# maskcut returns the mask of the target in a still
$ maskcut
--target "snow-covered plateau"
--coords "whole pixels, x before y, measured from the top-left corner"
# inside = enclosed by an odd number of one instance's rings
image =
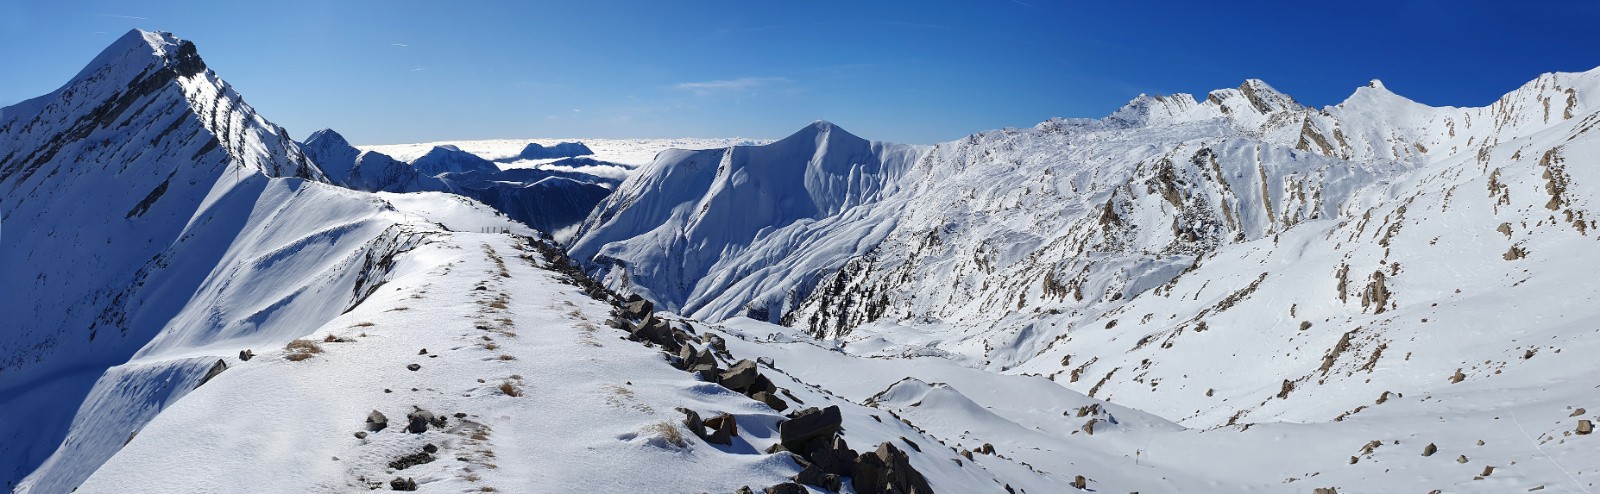
[[[329,129],[298,142],[251,107],[201,59],[194,44],[166,33],[131,31],[55,92],[0,110],[0,390],[0,475],[13,492],[841,492],[845,493],[1088,492],[1593,492],[1600,481],[1600,282],[1594,209],[1600,198],[1600,71],[1545,74],[1483,108],[1425,107],[1372,82],[1335,106],[1308,108],[1257,79],[1204,95],[1141,96],[1104,119],[1059,119],[928,146],[871,141],[818,121],[783,139],[532,139],[354,146]]]

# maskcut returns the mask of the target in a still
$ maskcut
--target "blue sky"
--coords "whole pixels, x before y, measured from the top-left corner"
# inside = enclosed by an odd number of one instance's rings
[[[166,30],[196,42],[203,58],[266,116],[299,137],[332,126],[358,144],[481,138],[570,137],[781,137],[816,119],[828,119],[865,138],[917,143],[941,142],[993,127],[1028,126],[1051,117],[1102,117],[1139,93],[1206,92],[1258,77],[1309,105],[1334,105],[1371,78],[1382,79],[1391,90],[1427,104],[1465,106],[1484,105],[1543,72],[1588,70],[1600,64],[1600,45],[1591,36],[1600,21],[1600,1],[1223,1],[1209,2],[993,0],[979,1],[825,1],[453,2],[283,0],[254,2],[0,0],[0,106],[52,91],[128,28]]]

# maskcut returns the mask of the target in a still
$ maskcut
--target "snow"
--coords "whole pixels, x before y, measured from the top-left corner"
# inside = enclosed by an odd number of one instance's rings
[[[1205,95],[1141,96],[1106,119],[1051,120],[1028,129],[1000,129],[929,147],[869,141],[819,121],[782,140],[584,140],[594,159],[525,160],[496,165],[538,139],[353,147],[329,130],[297,144],[248,105],[195,55],[193,45],[168,34],[132,31],[59,91],[0,110],[0,215],[11,221],[0,250],[0,286],[27,287],[0,298],[0,313],[23,314],[0,327],[0,469],[17,492],[351,492],[411,477],[423,492],[723,492],[782,483],[801,469],[789,454],[770,454],[783,413],[673,367],[669,357],[607,325],[615,306],[584,294],[533,242],[542,233],[458,192],[467,181],[505,188],[594,186],[624,179],[581,225],[557,232],[586,270],[617,291],[649,295],[677,329],[724,336],[733,359],[758,360],[793,408],[839,405],[847,442],[859,452],[894,443],[939,492],[1071,492],[1078,476],[1097,492],[1505,492],[1592,492],[1600,440],[1574,432],[1579,419],[1600,420],[1593,242],[1600,110],[1600,71],[1545,74],[1484,108],[1428,108],[1373,82],[1334,107],[1308,109],[1258,79]],[[685,429],[678,407],[737,416],[740,433],[731,446],[708,444]],[[432,150],[461,160],[440,160],[446,180],[421,175],[409,164]],[[401,431],[415,406],[448,418],[419,434]],[[440,449],[427,464],[390,465],[430,444]],[[371,410],[388,416],[387,430],[365,430]]]

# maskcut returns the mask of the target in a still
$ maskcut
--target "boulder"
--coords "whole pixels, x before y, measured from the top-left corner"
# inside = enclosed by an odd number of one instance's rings
[[[860,455],[852,464],[851,484],[858,494],[879,494],[887,491],[889,484],[889,466],[876,454]]]
[[[721,375],[721,382],[724,386],[737,391],[743,391],[750,388],[757,380],[759,376],[755,362],[748,360],[740,360]]]
[[[636,301],[626,302],[622,305],[622,315],[632,318],[643,318],[653,313],[653,304],[647,300],[640,299]]]
[[[831,492],[836,492],[840,490],[842,486],[841,478],[837,474],[826,472],[815,464],[812,464],[803,469],[801,472],[792,478],[795,482],[802,484],[815,486]]]
[[[379,411],[373,410],[366,419],[366,426],[368,430],[373,432],[380,431],[386,428],[388,424],[386,416]]]
[[[788,407],[788,403],[775,395],[764,391],[759,391],[752,394],[751,398],[767,405],[774,410],[780,412],[785,411]]]
[[[686,408],[680,407],[676,409],[686,415],[683,424],[694,434],[698,437],[706,438],[705,425],[698,412]]]
[[[764,375],[757,374],[755,380],[745,391],[748,394],[753,395],[754,393],[761,392],[772,394],[777,392],[777,388],[771,380]]]
[[[910,465],[909,455],[895,447],[892,443],[883,442],[875,453],[861,456],[876,456],[889,466],[889,484],[896,492],[908,494],[929,494],[933,492],[925,477]]]
[[[413,363],[407,365],[406,368],[411,371],[417,371],[421,368],[420,364]]]
[[[422,433],[428,431],[430,424],[434,423],[437,419],[431,412],[419,408],[407,415],[408,423],[406,431],[413,433]]]
[[[1082,490],[1087,490],[1087,480],[1085,476],[1081,475],[1077,475],[1071,484],[1073,487]]]
[[[1424,449],[1421,456],[1428,457],[1436,453],[1438,449],[1436,445],[1430,442]]]
[[[738,435],[736,419],[733,415],[724,413],[705,421],[705,425],[712,430],[706,438],[708,442],[725,445],[731,445],[733,437]]]
[[[397,477],[391,481],[390,484],[391,489],[397,491],[417,491],[417,484],[413,478],[403,478]]]
[[[255,355],[252,350],[248,349],[244,349],[239,352],[239,359],[242,361],[248,361],[254,357]]]
[[[196,387],[202,386],[224,371],[228,369],[228,366],[224,360],[218,359],[208,370],[206,374],[202,377]]]
[[[843,476],[851,475],[852,466],[859,455],[849,447],[843,438],[837,435],[815,438],[805,443],[800,452],[810,462],[825,472]]]
[[[743,486],[735,491],[735,494],[754,494],[753,490],[748,486]]]
[[[835,406],[830,406],[824,409],[810,408],[798,412],[793,418],[779,423],[780,441],[784,446],[792,451],[801,451],[800,446],[810,439],[818,437],[829,437],[840,430],[842,425],[842,419],[839,408]]]
[[[1316,488],[1313,490],[1313,494],[1337,494],[1336,488],[1330,487],[1326,487],[1324,488]]]
[[[1577,424],[1576,433],[1580,435],[1587,435],[1592,433],[1594,429],[1593,423],[1589,420],[1585,419],[1580,419]]]
[[[767,494],[806,494],[809,492],[802,486],[792,482],[787,482],[767,487],[764,492]]]

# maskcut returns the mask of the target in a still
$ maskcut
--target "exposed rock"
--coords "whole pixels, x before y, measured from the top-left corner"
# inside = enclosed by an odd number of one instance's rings
[[[976,450],[977,453],[982,454],[993,455],[995,452],[994,446],[989,443],[985,443]]]
[[[737,391],[742,391],[751,387],[759,376],[755,362],[746,359],[737,362],[721,375],[721,382],[724,386]]]
[[[228,369],[228,366],[224,360],[218,359],[208,370],[206,374],[202,377],[196,387],[202,386],[224,371]]]
[[[427,431],[430,425],[434,423],[438,420],[431,412],[421,409],[417,409],[407,415],[408,423],[406,431],[413,433],[422,433]]]
[[[835,435],[830,437],[819,437],[806,442],[798,452],[806,459],[824,471],[841,476],[849,476],[853,465],[859,455],[851,449],[842,437]]]
[[[406,368],[411,371],[417,371],[421,368],[420,364],[413,363],[407,365]]]
[[[396,459],[388,463],[389,468],[395,470],[403,470],[413,466],[434,462],[436,458],[429,452],[424,451],[406,455]]]
[[[735,494],[754,494],[753,490],[748,486],[743,486],[735,491]]]
[[[791,478],[796,482],[802,484],[816,486],[832,492],[838,492],[842,487],[841,477],[839,475],[825,471],[815,464],[806,466],[799,474]]]
[[[1591,421],[1586,419],[1580,419],[1575,432],[1580,435],[1587,435],[1593,433],[1594,427]]]
[[[686,415],[683,424],[694,434],[698,437],[706,438],[705,425],[698,412],[690,409],[680,407],[676,409]]]
[[[368,433],[364,431],[358,431],[354,433],[354,436],[359,439],[365,439],[368,435]]]
[[[1071,484],[1073,487],[1078,489],[1083,490],[1087,489],[1087,481],[1086,477],[1081,475],[1077,475]]]
[[[390,484],[391,489],[397,491],[417,491],[417,484],[413,478],[403,478],[397,477],[391,481]]]
[[[641,299],[624,303],[621,310],[623,315],[632,318],[643,318],[653,313],[653,305],[650,301]]]
[[[1464,455],[1459,455],[1457,459],[1456,458],[1457,463],[1459,463],[1464,464],[1469,462],[1469,458]]]
[[[380,431],[386,428],[388,424],[386,416],[379,411],[373,410],[366,419],[366,426],[368,430],[373,432]]]
[[[1572,412],[1568,417],[1578,417],[1586,414],[1587,412],[1585,408],[1579,407]]]
[[[1427,457],[1431,456],[1436,453],[1438,449],[1436,445],[1430,442],[1424,449],[1421,456]]]
[[[733,415],[724,413],[705,421],[705,426],[713,430],[705,439],[711,443],[726,445],[731,445],[733,437],[738,435],[736,419]]]
[[[1462,372],[1462,368],[1458,368],[1453,375],[1449,378],[1449,382],[1453,384],[1458,383],[1464,380],[1465,376]]]
[[[852,484],[859,494],[873,494],[890,492],[908,494],[929,494],[933,492],[925,477],[910,465],[909,456],[889,442],[885,442],[873,453],[860,455],[855,462],[852,477]]]
[[[784,446],[792,451],[801,450],[800,446],[808,440],[818,437],[826,437],[840,430],[842,425],[840,410],[837,406],[830,406],[824,409],[808,408],[797,413],[794,417],[779,424],[781,442]]]
[[[1330,487],[1325,487],[1323,488],[1316,488],[1313,490],[1313,494],[1338,494],[1336,488]]]
[[[254,357],[255,355],[252,350],[248,349],[244,349],[239,352],[239,359],[242,361],[248,361]]]
[[[807,494],[807,490],[799,484],[791,482],[787,482],[767,487],[764,492],[767,494]]]
[[[783,400],[774,394],[763,391],[759,391],[752,394],[751,398],[767,405],[774,410],[781,412],[788,408],[788,404]]]

